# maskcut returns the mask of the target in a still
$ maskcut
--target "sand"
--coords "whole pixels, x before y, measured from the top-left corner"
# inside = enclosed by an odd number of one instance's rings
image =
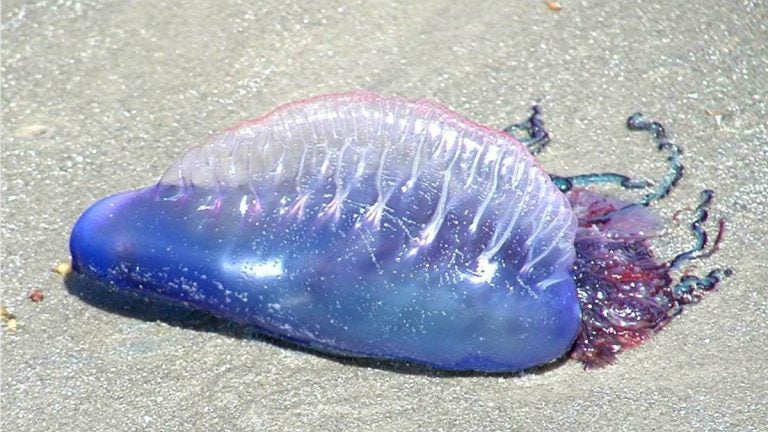
[[[762,430],[768,422],[768,354],[767,226],[768,198],[768,8],[761,1],[564,1],[558,13],[540,1],[410,2],[266,2],[48,1],[12,1],[2,4],[2,302],[18,319],[15,335],[2,327],[2,409],[0,427],[3,431],[220,430],[492,431],[597,430]],[[549,171],[563,175],[607,170],[656,179],[665,171],[664,160],[647,137],[624,129],[625,118],[637,109],[665,123],[674,142],[685,148],[686,177],[671,196],[654,207],[668,223],[657,250],[667,257],[692,243],[684,225],[674,223],[671,216],[695,205],[701,188],[716,189],[713,217],[728,220],[721,252],[695,264],[699,272],[728,265],[735,274],[644,346],[626,353],[610,367],[586,372],[574,361],[522,376],[450,376],[368,362],[347,362],[293,349],[253,336],[249,330],[174,308],[108,295],[102,286],[81,282],[68,286],[49,268],[68,259],[68,233],[77,216],[93,201],[108,194],[154,183],[178,153],[216,131],[294,99],[357,88],[437,100],[484,124],[501,127],[524,117],[533,102],[542,105],[554,141],[539,158]],[[42,289],[45,299],[37,304],[26,298],[32,289]]]

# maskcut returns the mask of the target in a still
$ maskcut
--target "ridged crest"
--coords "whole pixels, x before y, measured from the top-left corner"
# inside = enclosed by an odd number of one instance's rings
[[[315,98],[282,106],[265,115],[214,136],[205,145],[191,149],[174,163],[161,180],[162,184],[203,188],[249,188],[257,203],[269,185],[292,184],[292,192],[285,204],[287,213],[302,213],[304,203],[329,180],[335,185],[335,192],[324,198],[326,203],[321,213],[304,217],[338,217],[355,189],[362,187],[362,178],[375,177],[375,198],[370,202],[354,202],[363,208],[356,224],[377,227],[392,195],[407,193],[418,182],[427,182],[434,193],[427,199],[429,208],[413,215],[399,215],[419,222],[421,232],[411,241],[414,254],[432,242],[440,229],[448,212],[470,198],[477,202],[457,235],[474,235],[485,219],[492,218],[493,224],[483,251],[473,258],[475,270],[481,274],[508,240],[516,236],[521,247],[518,264],[521,280],[528,286],[539,284],[556,270],[570,265],[574,258],[573,243],[576,221],[568,203],[524,146],[507,134],[484,127],[429,101],[411,101],[363,91]]]

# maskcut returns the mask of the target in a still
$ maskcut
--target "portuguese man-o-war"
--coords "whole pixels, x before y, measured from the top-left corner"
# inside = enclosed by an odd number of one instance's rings
[[[670,164],[666,176],[654,184],[613,173],[561,177],[547,174],[534,157],[548,141],[537,107],[529,120],[500,131],[482,126],[435,103],[423,100],[412,101],[361,91],[313,98],[289,104],[217,135],[178,158],[156,185],[107,197],[88,208],[74,226],[69,244],[75,272],[123,290],[196,308],[313,350],[339,355],[412,362],[438,369],[458,371],[511,372],[544,365],[568,355],[588,367],[608,364],[619,352],[642,343],[731,272],[718,269],[700,277],[687,274],[677,281],[672,275],[688,262],[715,253],[724,229],[722,220],[714,237],[704,229],[713,192],[704,190],[690,226],[696,243],[669,261],[658,261],[650,247],[662,224],[649,206],[669,193],[682,176],[679,147],[669,141],[662,126],[635,114],[628,120],[629,129],[649,131]],[[595,184],[644,190],[648,193],[634,204],[595,190]]]

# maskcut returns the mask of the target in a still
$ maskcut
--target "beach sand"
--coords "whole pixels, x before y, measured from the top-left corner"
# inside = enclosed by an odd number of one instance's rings
[[[559,13],[538,1],[413,2],[153,1],[4,1],[2,5],[2,304],[18,319],[15,334],[2,327],[2,431],[222,430],[491,431],[603,430],[758,431],[768,423],[768,287],[768,221],[768,7],[761,1],[563,1]],[[660,178],[666,163],[647,135],[627,132],[623,122],[635,110],[664,122],[673,141],[685,148],[686,177],[668,198],[653,207],[667,222],[664,236],[656,242],[660,256],[669,257],[693,243],[685,224],[672,221],[678,210],[684,220],[704,187],[717,191],[711,218],[726,218],[727,229],[720,253],[694,264],[698,272],[729,266],[735,274],[646,344],[623,355],[610,367],[586,371],[576,362],[562,362],[534,373],[513,376],[443,375],[419,369],[336,359],[297,350],[255,336],[247,329],[175,308],[109,294],[103,287],[80,280],[66,284],[49,268],[68,259],[68,233],[79,214],[98,197],[155,183],[174,158],[212,133],[295,99],[359,88],[413,98],[430,97],[481,123],[500,128],[525,117],[531,104],[540,103],[553,140],[539,159],[548,171],[563,175],[610,170],[640,178]],[[35,304],[27,298],[32,289],[42,289],[45,299]],[[638,197],[642,193],[617,191],[621,196]]]

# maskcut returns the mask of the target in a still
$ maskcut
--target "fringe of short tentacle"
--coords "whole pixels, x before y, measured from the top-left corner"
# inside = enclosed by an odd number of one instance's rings
[[[696,244],[669,261],[660,263],[655,259],[652,248],[652,241],[656,236],[658,220],[646,206],[628,206],[622,201],[580,188],[576,188],[567,194],[579,220],[575,243],[576,259],[574,266],[574,276],[582,310],[582,327],[570,355],[588,367],[603,366],[613,361],[620,352],[639,345],[656,333],[682,311],[683,306],[697,302],[707,292],[715,288],[718,282],[730,274],[730,270],[714,269],[705,276],[685,275],[676,283],[670,274],[693,260],[708,257],[718,249],[723,233],[723,222],[719,221],[717,234],[711,238],[704,227],[712,197],[711,191],[704,191],[690,227]]]
[[[622,350],[639,345],[681,312],[684,305],[698,302],[705,292],[710,291],[725,277],[731,274],[730,269],[714,269],[702,277],[686,273],[676,284],[669,274],[694,260],[709,257],[717,251],[723,237],[725,222],[720,218],[714,237],[710,236],[704,226],[714,194],[711,190],[703,190],[690,225],[695,244],[666,263],[658,263],[653,256],[651,241],[656,235],[657,219],[646,207],[667,196],[683,176],[682,149],[670,141],[661,123],[646,121],[640,112],[628,117],[627,126],[632,131],[648,131],[655,140],[658,150],[667,152],[668,170],[653,190],[636,203],[628,203],[587,190],[587,186],[598,184],[617,185],[627,189],[647,188],[653,184],[648,180],[638,180],[616,173],[599,173],[566,177],[552,176],[552,180],[568,197],[580,222],[575,244],[577,256],[574,269],[582,310],[582,328],[570,356],[583,362],[587,368],[611,363]],[[528,120],[504,130],[511,133],[523,130],[529,135],[521,140],[535,155],[542,151],[550,138],[541,121],[541,111],[536,106]]]

